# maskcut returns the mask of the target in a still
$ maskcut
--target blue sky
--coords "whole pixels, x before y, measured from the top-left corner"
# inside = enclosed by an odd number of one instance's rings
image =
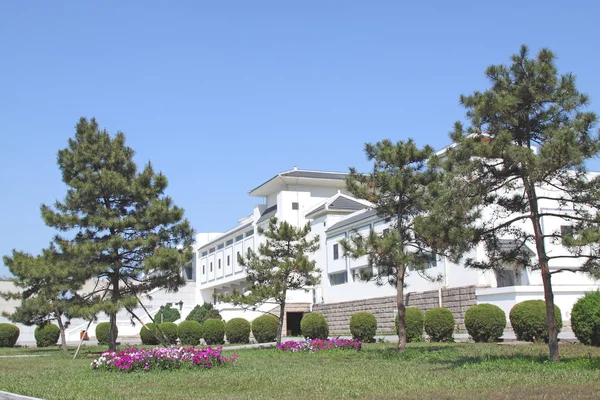
[[[192,1],[58,1],[7,1],[0,3],[0,188],[0,256],[15,248],[37,254],[56,233],[42,223],[39,204],[50,204],[66,194],[56,162],[56,151],[65,147],[80,116],[95,117],[109,132],[124,131],[140,165],[149,160],[170,179],[168,193],[183,209],[197,231],[223,231],[235,225],[260,199],[249,197],[246,192],[281,171],[293,168],[345,171],[350,165],[366,171],[363,144],[387,138],[398,140],[413,137],[417,143],[443,147],[454,122],[465,116],[457,97],[489,87],[483,72],[487,65],[507,62],[524,42],[534,53],[543,46],[557,52],[560,71],[576,73],[580,90],[591,95],[591,109],[600,113],[600,46],[599,7],[592,1],[496,1],[409,2],[391,1],[313,1],[291,2],[257,0],[212,2]],[[590,167],[600,171],[600,163],[592,160]],[[7,275],[7,268],[0,265],[0,275]]]

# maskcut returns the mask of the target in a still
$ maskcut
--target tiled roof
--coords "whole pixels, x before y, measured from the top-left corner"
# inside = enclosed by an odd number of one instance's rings
[[[295,170],[292,171],[281,173],[281,176],[292,177],[307,178],[330,179],[344,180],[349,175],[345,173],[337,173],[318,171],[313,171]]]
[[[535,256],[535,253],[525,244],[521,242],[517,241],[513,239],[498,239],[498,249],[500,253],[506,254],[515,252],[518,252],[524,255],[531,257]]]
[[[357,201],[343,196],[340,196],[330,204],[328,208],[335,210],[350,210],[357,211],[367,207],[364,204]]]
[[[350,217],[338,222],[330,227],[327,231],[328,232],[332,231],[345,226],[350,225],[362,220],[367,219],[378,214],[375,209],[371,209],[366,211]]]
[[[266,209],[265,210],[261,215],[257,222],[257,224],[258,224],[275,216],[275,215],[277,211],[277,204]]]

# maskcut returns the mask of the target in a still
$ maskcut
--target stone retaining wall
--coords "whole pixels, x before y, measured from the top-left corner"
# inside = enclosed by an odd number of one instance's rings
[[[378,323],[377,333],[395,333],[394,320],[396,313],[396,296],[384,297],[338,303],[320,304],[313,305],[313,311],[323,313],[329,325],[330,334],[349,334],[349,322],[352,315],[360,311],[369,312],[376,316]],[[459,327],[459,331],[465,331],[464,320],[464,315],[467,309],[476,304],[475,286],[464,286],[466,287],[446,288],[441,290],[442,306],[451,310]],[[407,307],[417,307],[424,312],[432,308],[439,307],[439,290],[432,291],[407,293],[405,299]]]

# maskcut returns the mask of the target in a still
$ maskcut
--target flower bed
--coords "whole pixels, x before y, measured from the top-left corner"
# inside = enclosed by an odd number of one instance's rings
[[[117,352],[109,350],[103,353],[101,357],[91,363],[91,368],[96,370],[119,371],[124,371],[126,372],[138,370],[146,371],[151,370],[167,370],[187,368],[210,368],[225,365],[232,362],[237,358],[236,354],[228,358],[221,356],[222,347],[214,348],[208,347],[195,349],[193,346],[188,348],[181,347],[161,348],[157,347],[153,349],[138,349],[133,347]]]
[[[295,341],[291,340],[283,343],[278,346],[279,350],[290,352],[308,352],[310,353],[325,350],[337,349],[346,350],[360,350],[362,346],[362,341],[358,339],[354,340],[350,339],[333,338],[331,339],[307,339],[303,341]]]

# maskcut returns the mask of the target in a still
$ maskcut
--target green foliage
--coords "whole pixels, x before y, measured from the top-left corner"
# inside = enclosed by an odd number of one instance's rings
[[[147,323],[145,327],[143,325],[140,331],[140,337],[143,345],[156,345],[160,344],[158,337],[158,331],[154,323]]]
[[[36,327],[34,331],[34,335],[36,342],[36,347],[47,347],[56,345],[60,336],[60,330],[58,326],[49,323]]]
[[[315,252],[319,247],[319,239],[318,235],[308,238],[311,230],[309,222],[303,227],[296,227],[285,221],[278,223],[277,218],[270,218],[267,230],[258,227],[258,234],[264,237],[264,242],[260,244],[257,253],[249,251],[246,257],[238,256],[238,263],[246,268],[248,285],[244,294],[236,292],[229,296],[222,296],[222,301],[238,304],[257,306],[267,301],[273,301],[280,306],[280,314],[277,341],[280,345],[286,298],[288,290],[297,290],[318,285],[320,281],[320,269],[316,267],[316,261],[310,259],[310,254]]]
[[[423,339],[424,322],[424,318],[425,314],[419,308],[415,307],[406,307],[405,312],[405,325],[406,332],[407,342],[421,342]],[[395,320],[395,326],[396,334],[398,331],[398,315],[396,315]]]
[[[16,343],[19,337],[20,333],[20,329],[16,325],[5,323],[0,323],[0,347],[13,347]]]
[[[160,330],[167,340],[168,344],[169,344],[173,345],[177,343],[178,333],[178,328],[176,324],[172,322],[164,322],[159,324],[158,325],[158,326]]]
[[[322,313],[316,312],[312,312],[304,315],[301,321],[301,331],[303,336],[308,338],[315,339],[327,339],[329,335],[329,329],[328,324],[325,319]]]
[[[269,314],[265,314],[256,318],[252,322],[252,333],[255,339],[259,343],[266,343],[271,342],[275,340],[277,336],[277,332],[279,324],[279,319],[274,316]]]
[[[156,173],[149,162],[140,172],[133,159],[134,151],[125,145],[125,135],[120,132],[112,136],[105,130],[100,129],[95,119],[81,118],[75,129],[75,136],[69,140],[67,148],[58,151],[58,164],[68,191],[63,201],[57,201],[53,207],[45,205],[40,209],[46,225],[74,234],[70,237],[57,236],[55,241],[63,252],[75,256],[77,264],[85,274],[85,280],[100,279],[101,283],[93,292],[81,294],[77,299],[80,304],[78,312],[92,316],[101,311],[109,315],[112,324],[116,326],[116,313],[123,308],[130,310],[137,305],[138,297],[156,288],[175,290],[185,284],[180,269],[192,258],[193,231],[181,208],[177,207],[171,198],[165,195],[168,179],[161,173]],[[116,337],[110,337],[108,346],[114,349]]]
[[[222,318],[218,310],[214,309],[213,304],[205,302],[203,305],[196,305],[192,311],[188,315],[185,320],[192,321],[196,321],[202,324],[208,319],[222,319]]]
[[[600,346],[600,291],[585,293],[585,296],[579,299],[572,308],[571,317],[571,323],[572,329],[576,337],[582,344],[596,346]]]
[[[225,323],[219,319],[209,319],[204,322],[202,327],[203,333],[203,337],[207,345],[215,345],[224,343],[225,327]]]
[[[202,326],[199,322],[192,320],[187,320],[181,322],[178,327],[178,336],[180,340],[182,345],[187,346],[191,345],[196,347],[202,337]]]
[[[503,310],[496,306],[491,304],[479,304],[469,308],[466,312],[464,323],[469,334],[475,342],[486,342],[497,341],[503,334],[506,324],[506,316]]]
[[[370,313],[366,312],[357,312],[351,316],[350,323],[350,331],[354,339],[359,339],[364,342],[374,342],[377,329],[377,321],[374,315]]]
[[[249,338],[251,330],[251,324],[246,320],[242,318],[234,318],[226,323],[225,328],[225,334],[229,343],[249,343]]]
[[[449,309],[443,307],[439,307],[428,310],[425,314],[424,325],[425,331],[432,342],[453,342],[453,334],[455,326],[455,320],[453,314]]]
[[[514,305],[509,314],[509,318],[513,329],[516,335],[518,340],[527,341],[543,341],[547,342],[549,340],[548,327],[546,317],[546,306],[544,300],[527,300]],[[557,305],[554,306],[558,333],[562,327],[562,322],[561,311]]]
[[[108,322],[102,322],[97,325],[95,330],[96,340],[97,340],[99,345],[108,345],[109,343],[109,339],[110,323]],[[117,330],[117,335],[115,336],[118,336],[118,327]]]
[[[158,323],[174,322],[181,318],[180,311],[168,305],[165,306],[161,307],[159,311],[155,314],[154,320]]]

